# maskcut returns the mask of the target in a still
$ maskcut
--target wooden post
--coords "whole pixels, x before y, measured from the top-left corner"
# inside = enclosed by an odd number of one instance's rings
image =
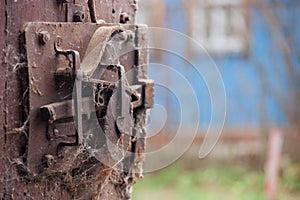
[[[79,175],[80,169],[73,169],[70,174],[62,174],[62,176],[51,175],[33,176],[26,166],[27,159],[28,139],[28,117],[30,117],[30,112],[27,106],[28,85],[35,80],[26,80],[26,71],[27,65],[25,43],[23,35],[24,25],[28,22],[66,22],[67,14],[66,3],[75,3],[82,6],[86,9],[86,16],[83,22],[92,23],[98,22],[134,24],[137,5],[136,0],[116,0],[112,1],[102,0],[37,0],[33,1],[23,0],[0,0],[0,114],[0,145],[1,149],[0,153],[1,157],[0,170],[0,199],[5,200],[16,199],[14,200],[33,199],[61,199],[65,200],[76,199],[99,199],[103,200],[124,199],[129,199],[131,186],[138,179],[125,177],[123,173],[118,173],[113,169],[109,167],[97,171],[96,164],[84,165],[90,169]],[[76,175],[82,179],[76,183],[86,182],[86,186],[72,185],[68,185],[70,179],[74,179]],[[140,119],[141,123],[144,123],[144,119]],[[94,162],[90,160],[89,163]],[[95,169],[97,173],[95,176]],[[89,180],[83,180],[85,178]]]
[[[278,190],[279,178],[280,166],[282,149],[283,139],[283,135],[281,129],[277,128],[272,128],[269,135],[269,140],[267,156],[267,160],[265,170],[265,190],[266,200],[275,200],[277,195]]]

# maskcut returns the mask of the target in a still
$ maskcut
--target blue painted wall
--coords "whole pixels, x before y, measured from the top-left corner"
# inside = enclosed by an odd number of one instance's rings
[[[283,107],[278,102],[273,91],[278,90],[280,96],[288,97],[289,93],[288,81],[292,81],[295,90],[300,90],[298,83],[287,74],[286,67],[286,62],[283,52],[275,38],[278,37],[285,41],[290,42],[293,38],[292,46],[287,45],[291,53],[290,60],[294,69],[295,77],[298,76],[299,81],[300,33],[300,11],[298,1],[281,1],[283,6],[272,9],[280,21],[279,25],[275,28],[271,26],[265,14],[256,6],[249,7],[250,19],[250,46],[248,55],[240,55],[228,54],[221,57],[212,55],[213,59],[218,67],[223,79],[227,97],[227,114],[225,126],[229,128],[250,127],[258,127],[263,123],[270,125],[282,125],[286,124],[287,119],[283,111]],[[188,79],[193,88],[196,93],[200,108],[200,127],[204,128],[208,126],[211,115],[210,98],[204,81],[186,61],[179,57],[171,54],[162,52],[162,59],[160,62],[171,67]],[[176,128],[178,123],[181,119],[180,103],[189,104],[189,97],[185,95],[185,89],[172,74],[164,74],[155,67],[150,67],[150,77],[154,79],[160,76],[167,78],[171,86],[179,88],[180,92],[175,95],[167,91],[164,87],[156,86],[155,99],[156,103],[165,106],[168,111],[168,119],[167,128]],[[165,0],[166,8],[166,15],[164,21],[164,27],[172,29],[186,34],[186,15],[182,0]],[[210,60],[200,55],[192,58],[196,62],[198,67],[209,65]],[[187,45],[178,41],[173,41],[169,38],[171,46],[177,49],[181,49],[184,55]],[[195,108],[189,106],[189,115],[181,116],[188,119],[192,124],[195,117]],[[283,100],[283,104],[289,104],[289,97]],[[180,102],[176,95],[184,97]],[[190,123],[185,123],[184,126],[188,127]],[[159,115],[153,115],[152,117],[159,117]],[[275,1],[267,1],[273,3]]]

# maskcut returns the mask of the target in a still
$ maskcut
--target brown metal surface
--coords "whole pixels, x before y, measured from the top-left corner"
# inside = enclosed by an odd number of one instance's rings
[[[70,63],[70,59],[65,56],[57,56],[53,44],[55,40],[62,41],[63,48],[79,51],[82,59],[92,34],[100,25],[93,24],[86,29],[77,30],[87,25],[75,23],[67,29],[59,26],[53,29],[52,25],[41,27],[35,27],[26,37],[27,44],[33,45],[25,50],[25,38],[23,34],[25,24],[29,22],[62,22],[71,21],[71,12],[67,13],[67,4],[55,0],[27,1],[15,1],[1,0],[0,11],[2,16],[0,20],[1,38],[0,45],[3,50],[0,54],[2,61],[0,71],[0,107],[4,112],[0,112],[0,120],[3,124],[0,128],[0,145],[4,147],[1,153],[2,162],[0,166],[1,177],[0,190],[0,199],[128,199],[130,195],[126,192],[140,176],[133,173],[141,173],[142,156],[133,160],[136,162],[124,162],[130,172],[125,175],[122,171],[110,169],[89,157],[77,147],[64,147],[60,149],[62,158],[57,159],[52,157],[56,152],[56,146],[61,142],[74,143],[74,124],[70,121],[61,121],[57,119],[57,123],[49,124],[41,119],[40,106],[71,99],[69,98],[71,89],[62,89],[57,86],[58,68],[66,68]],[[76,0],[75,3],[84,6],[85,10],[84,17],[72,9],[73,21],[91,22],[90,2],[94,3],[95,19],[99,21],[133,24],[137,4],[134,0],[122,1],[108,1]],[[145,50],[131,52],[120,60],[126,71],[133,69],[126,77],[130,85],[139,84],[139,79],[147,79],[147,71],[146,66],[140,68],[139,64],[147,64],[147,54]],[[131,144],[131,136],[124,135],[122,138],[123,144],[128,143],[127,149],[134,149],[138,152],[142,152],[145,147],[143,142],[138,142]],[[143,35],[145,31],[131,24],[130,29],[135,31],[139,37],[135,41],[137,46],[146,46],[146,41]],[[145,108],[136,105],[135,112],[140,113],[135,126],[143,127],[145,123]],[[114,72],[108,72],[103,75],[105,80],[117,81],[117,77]],[[106,129],[112,140],[116,142],[115,130]],[[123,181],[125,176],[134,177],[130,183]],[[61,39],[54,36],[69,35],[75,36]],[[144,134],[140,129],[131,134]],[[32,60],[28,59],[30,55],[34,55],[36,59]],[[139,169],[134,170],[131,166],[139,166]],[[37,175],[41,170],[44,171],[41,175]],[[62,166],[58,161],[64,161]],[[64,113],[60,114],[64,119]],[[47,49],[52,49],[48,53]],[[27,98],[29,94],[29,104]],[[58,95],[54,96],[55,91]]]
[[[143,104],[145,108],[152,108],[154,104],[154,82],[151,80],[145,80],[144,88],[143,93]]]
[[[85,7],[84,6],[79,4],[68,3],[66,4],[67,16],[67,22],[84,22],[86,17],[85,11]]]
[[[120,23],[121,14],[122,14],[126,13],[130,19],[126,22],[129,24],[134,24],[135,20],[135,15],[137,8],[137,1],[135,0],[129,0],[123,1],[125,0],[107,1],[99,1],[93,0],[95,4],[96,10],[96,16],[97,20],[104,20],[105,22],[116,23]]]

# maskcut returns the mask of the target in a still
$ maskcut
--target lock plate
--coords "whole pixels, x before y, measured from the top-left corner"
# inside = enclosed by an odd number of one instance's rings
[[[54,23],[35,22],[26,24],[25,31],[26,46],[28,67],[29,93],[29,103],[28,107],[30,119],[29,120],[29,133],[28,152],[27,167],[34,173],[38,173],[42,171],[41,164],[45,155],[57,155],[58,146],[66,137],[68,142],[75,144],[76,132],[72,118],[70,108],[72,98],[73,84],[73,80],[71,74],[69,77],[56,75],[62,69],[69,69],[78,70],[80,65],[73,66],[74,62],[70,55],[65,56],[58,53],[55,44],[61,49],[70,49],[79,53],[81,61],[83,60],[92,36],[96,30],[102,27],[119,26],[121,25],[107,24],[77,23]],[[134,46],[134,51],[127,52],[119,58],[120,64],[124,67],[126,74],[126,78],[129,85],[141,85],[144,83],[139,80],[147,80],[147,68],[148,56],[146,36],[146,27],[138,25],[122,25],[122,29],[126,30],[132,33],[127,39],[128,45]],[[58,108],[60,118],[51,121],[46,120],[41,111],[41,107],[48,105],[57,105],[57,102],[65,111]],[[62,159],[64,159],[64,165],[73,159],[75,155],[74,152],[80,147],[71,145],[74,151],[70,151],[70,149],[62,148],[60,154]],[[107,70],[101,77],[101,81],[116,82],[118,79],[117,73]],[[58,162],[56,168],[63,170]],[[113,130],[111,134],[118,134],[117,130]]]

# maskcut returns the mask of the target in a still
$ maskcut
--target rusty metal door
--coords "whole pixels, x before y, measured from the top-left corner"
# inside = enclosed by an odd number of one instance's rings
[[[122,1],[68,0],[14,1],[1,0],[0,35],[1,54],[0,83],[0,105],[1,111],[0,143],[2,147],[0,168],[1,174],[0,190],[1,199],[130,199],[132,186],[142,175],[143,153],[145,149],[145,131],[146,109],[151,108],[153,103],[153,83],[147,76],[148,53],[147,46],[147,26],[135,25],[134,21],[137,5],[135,0]]]

